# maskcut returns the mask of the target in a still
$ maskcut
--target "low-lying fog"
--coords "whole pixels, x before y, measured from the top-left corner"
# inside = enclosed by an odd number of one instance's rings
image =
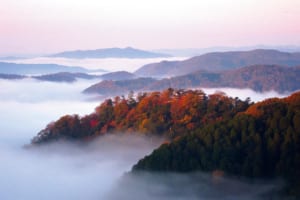
[[[256,102],[261,101],[267,98],[271,98],[275,97],[282,98],[287,96],[291,94],[288,92],[284,94],[280,94],[275,91],[270,91],[261,93],[259,92],[255,92],[254,90],[250,89],[245,89],[227,88],[200,88],[207,94],[213,94],[217,92],[223,92],[227,95],[233,97],[237,97],[241,99],[241,100],[245,100],[249,97],[252,102]]]
[[[80,92],[92,83],[85,81],[81,81],[71,84],[45,82],[41,82],[30,79],[17,81],[0,81],[1,88],[0,93],[0,176],[0,199],[10,200],[27,199],[33,200],[48,199],[101,199],[102,196],[120,176],[142,157],[156,147],[158,143],[149,142],[142,138],[131,138],[107,137],[93,143],[86,147],[83,147],[78,144],[54,144],[42,148],[24,149],[23,145],[28,144],[33,136],[34,136],[50,122],[57,119],[61,116],[67,114],[78,114],[83,115],[91,113],[100,102],[95,102],[85,101],[85,98]]]
[[[101,69],[105,70],[109,72],[120,71],[124,70],[129,72],[133,72],[135,71],[144,65],[151,63],[159,62],[165,60],[171,61],[176,60],[181,60],[188,59],[185,57],[181,57],[159,58],[138,58],[134,59],[126,58],[115,58],[93,59],[88,58],[86,59],[78,59],[66,58],[56,57],[52,58],[48,57],[36,57],[38,58],[25,59],[21,59],[10,61],[12,60],[7,60],[7,62],[10,62],[26,64],[56,64],[68,66],[78,66],[86,68],[92,70]]]
[[[171,183],[164,180],[173,180],[168,176],[163,180],[151,175],[137,179],[123,177],[123,174],[131,169],[132,165],[145,155],[150,153],[160,143],[147,140],[147,138],[123,137],[118,136],[101,138],[87,146],[83,146],[79,144],[54,144],[32,149],[24,149],[23,145],[28,144],[33,137],[50,122],[66,114],[78,114],[83,115],[91,113],[100,102],[92,101],[86,101],[87,97],[83,96],[80,92],[92,83],[88,81],[80,81],[70,84],[63,83],[41,82],[30,79],[14,81],[0,80],[0,103],[0,190],[0,199],[11,200],[28,199],[33,200],[62,199],[83,200],[104,199],[192,199],[203,191],[215,191],[209,189],[210,185],[204,181],[189,189],[185,187],[175,187],[174,183],[182,184],[193,183],[190,174],[188,177],[184,175],[175,176],[177,180]],[[263,98],[266,94],[259,94],[246,90],[231,90],[232,94],[239,95],[244,99],[249,96]],[[268,97],[277,96],[277,93],[267,93]],[[228,88],[225,93],[231,94]],[[249,191],[253,190],[252,186],[249,186]],[[125,182],[126,187],[121,184]],[[207,196],[199,195],[203,198]],[[189,194],[194,196],[185,196]],[[153,177],[151,179],[145,177]]]

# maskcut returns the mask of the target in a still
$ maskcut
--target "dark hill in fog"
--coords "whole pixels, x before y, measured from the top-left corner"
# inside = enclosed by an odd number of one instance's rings
[[[14,63],[0,62],[0,73],[5,74],[15,74],[24,75],[29,74],[33,75],[38,74],[46,74],[62,72],[71,72],[76,73],[78,72],[83,73],[88,72],[90,71],[86,69],[81,67],[73,67],[60,65],[54,64],[18,64]]]
[[[114,81],[112,80],[105,80],[91,86],[87,88],[83,91],[83,93],[90,94],[111,95],[116,95],[127,94],[131,91],[139,91],[144,88],[156,82],[156,79],[150,78],[135,78],[137,79],[125,80]]]
[[[181,76],[159,80],[151,79],[134,79],[127,82],[114,81],[108,82],[101,82],[90,87],[85,90],[86,93],[109,94],[124,94],[131,90],[138,91],[147,90],[145,91],[163,90],[169,88],[187,89],[188,88],[215,88],[219,87],[242,88],[249,88],[261,92],[273,90],[282,93],[289,91],[295,91],[300,89],[300,67],[287,67],[275,65],[254,65],[237,69],[214,72],[201,70],[196,72]],[[147,81],[141,81],[143,80],[149,80]]]
[[[95,75],[84,73],[82,73],[60,72],[51,74],[37,75],[29,76],[31,75],[26,75],[8,74],[4,74],[0,73],[0,79],[6,79],[10,80],[19,79],[31,78],[43,81],[58,82],[69,82],[69,83],[77,81],[79,79],[84,79],[89,80],[94,79],[116,81],[134,79],[136,76],[133,74],[128,72],[122,71],[116,71],[118,72],[105,73],[107,74],[99,75]]]

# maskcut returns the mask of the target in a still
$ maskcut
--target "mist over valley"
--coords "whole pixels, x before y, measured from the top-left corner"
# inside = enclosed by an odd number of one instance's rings
[[[144,179],[123,179],[124,174],[130,171],[133,165],[140,159],[149,154],[163,142],[165,138],[149,139],[132,135],[122,136],[117,135],[98,138],[89,144],[82,144],[66,142],[62,142],[26,149],[23,145],[28,145],[33,137],[49,123],[67,114],[71,115],[76,114],[84,116],[94,111],[101,101],[90,101],[90,97],[80,92],[96,80],[82,80],[72,83],[43,82],[32,79],[25,79],[21,80],[0,80],[1,88],[5,88],[0,91],[1,101],[0,133],[1,163],[1,178],[0,185],[2,189],[1,198],[6,199],[71,199],[105,199],[114,199],[125,192],[132,190],[138,186],[145,185],[150,180]],[[160,178],[153,180],[151,188],[146,187],[139,190],[140,195],[148,199],[155,197],[165,199],[173,199],[175,194],[180,193],[180,198],[185,198],[191,194],[191,199],[199,196],[198,187],[189,189],[171,188],[167,179],[162,175],[160,183],[155,182]],[[259,93],[249,90],[227,89],[221,90],[231,95],[244,99],[250,96],[253,101],[261,100],[267,97],[281,96],[275,92],[265,93]],[[179,175],[178,184],[191,180],[190,176]],[[204,91],[212,94],[221,89],[204,89]],[[124,187],[119,185],[120,181],[131,181]],[[266,184],[267,191],[272,190],[275,186]],[[203,187],[209,188],[211,184],[203,182]],[[204,198],[210,189],[200,195]],[[157,194],[156,188],[163,192]],[[128,199],[135,198],[129,194]],[[135,194],[133,190],[131,194]]]
[[[14,64],[3,64],[3,69],[12,70],[9,66],[15,66],[14,71],[5,71],[1,74],[0,109],[0,143],[2,180],[0,186],[3,190],[0,197],[4,199],[102,199],[106,200],[125,199],[157,199],[162,200],[183,199],[262,199],[281,195],[284,187],[295,188],[285,178],[277,177],[268,178],[261,176],[248,177],[247,173],[235,176],[222,165],[207,169],[198,165],[188,165],[198,159],[207,158],[198,151],[185,155],[186,159],[193,159],[177,166],[177,161],[185,150],[176,146],[179,140],[184,146],[186,137],[195,137],[194,141],[202,141],[201,130],[212,131],[206,127],[236,119],[243,121],[239,116],[251,111],[255,104],[268,98],[286,98],[299,88],[298,67],[288,67],[273,65],[246,66],[239,69],[223,71],[197,71],[183,76],[173,76],[173,73],[161,74],[169,78],[158,78],[149,74],[149,77],[139,77],[138,71],[153,62],[179,62],[187,58],[65,58],[55,56],[13,60]],[[52,73],[52,66],[62,66],[56,73]],[[173,152],[173,144],[178,150],[175,156],[169,157]],[[173,164],[159,164],[172,159]],[[80,71],[74,71],[72,66],[79,66]],[[297,116],[291,115],[291,121],[298,120]],[[165,154],[164,148],[170,148],[169,154]],[[298,129],[293,121],[294,127],[290,131]],[[51,71],[44,71],[46,65]],[[201,143],[195,143],[194,148]],[[165,172],[164,166],[169,166]]]

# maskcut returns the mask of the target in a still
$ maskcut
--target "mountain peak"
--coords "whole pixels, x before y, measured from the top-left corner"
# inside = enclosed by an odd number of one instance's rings
[[[153,58],[166,57],[170,57],[170,55],[164,54],[148,51],[137,49],[131,47],[121,48],[116,47],[112,48],[108,48],[91,50],[84,50],[68,51],[57,53],[58,54],[49,55],[49,57],[56,57],[75,58],[79,59],[88,58]]]

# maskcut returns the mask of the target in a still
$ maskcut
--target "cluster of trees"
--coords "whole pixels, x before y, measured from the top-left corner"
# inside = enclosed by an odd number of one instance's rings
[[[64,116],[55,122],[51,123],[35,137],[33,138],[32,143],[40,143],[64,139],[89,139],[103,134],[117,132],[134,133],[165,136],[170,138],[174,138],[191,132],[197,128],[201,128],[214,122],[232,118],[235,114],[246,110],[250,104],[250,99],[243,101],[237,98],[231,98],[220,92],[212,95],[206,95],[202,90],[176,90],[170,88],[161,92],[140,93],[136,96],[131,92],[127,98],[118,96],[113,99],[107,99],[101,105],[96,108],[94,113],[83,117],[76,115],[71,115]]]
[[[212,95],[206,95],[202,90],[176,90],[170,88],[161,92],[140,93],[136,95],[130,93],[127,98],[118,96],[112,99],[108,99],[95,109],[94,113],[81,117],[77,115],[66,115],[51,123],[32,140],[32,144],[37,144],[64,139],[73,140],[88,140],[107,133],[134,133],[164,136],[170,138],[170,142],[166,142],[148,156],[140,160],[133,168],[133,173],[141,170],[156,171],[176,171],[180,172],[201,171],[211,172],[215,171],[238,177],[284,178],[288,182],[286,192],[300,196],[300,92],[283,99],[275,98],[252,104],[248,98],[244,101],[237,98],[230,98],[220,92]]]
[[[150,155],[141,160],[133,167],[133,171],[145,170],[156,171],[175,171],[184,172],[201,170],[209,172],[219,170],[234,176],[270,178],[281,177],[288,181],[287,192],[300,196],[300,91],[284,99],[271,99],[251,105],[245,112],[236,114],[233,118],[220,121],[206,126],[202,128],[197,128],[191,133],[174,140],[172,142],[164,144]]]

